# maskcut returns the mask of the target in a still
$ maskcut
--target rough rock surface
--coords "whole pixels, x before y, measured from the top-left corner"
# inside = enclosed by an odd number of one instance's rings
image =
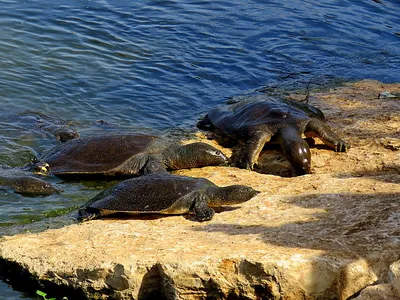
[[[36,233],[27,233],[3,237],[0,243],[0,272],[9,274],[18,273],[21,269],[33,279],[43,283],[50,282],[80,290],[90,299],[242,299],[400,299],[400,206],[400,98],[377,98],[379,93],[387,90],[393,93],[400,93],[400,84],[385,84],[374,81],[361,81],[322,92],[313,91],[309,102],[323,109],[332,128],[353,146],[347,153],[336,153],[326,148],[318,141],[312,152],[313,174],[292,178],[269,175],[228,167],[208,167],[200,169],[182,170],[176,173],[192,176],[205,177],[219,185],[246,184],[263,192],[247,203],[219,212],[210,222],[198,223],[182,216],[110,219],[96,220],[80,224],[73,224]],[[271,159],[285,163],[279,152],[265,151],[261,158],[260,169]],[[222,149],[229,154],[230,149]]]

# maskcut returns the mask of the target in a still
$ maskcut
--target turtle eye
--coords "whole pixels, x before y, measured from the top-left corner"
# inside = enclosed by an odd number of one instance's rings
[[[219,156],[223,153],[219,150],[216,150],[215,153],[215,155]]]

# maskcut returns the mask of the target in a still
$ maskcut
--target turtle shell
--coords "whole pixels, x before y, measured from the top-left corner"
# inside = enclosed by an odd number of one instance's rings
[[[74,174],[99,175],[138,175],[139,171],[147,161],[149,154],[158,154],[172,143],[159,137],[148,135],[131,134],[127,135],[117,134],[119,135],[109,135],[80,138],[71,140],[54,148],[39,159],[49,164],[51,173],[55,175],[70,175]],[[129,164],[129,169],[126,165]]]
[[[12,114],[4,116],[4,118],[7,123],[11,123],[18,128],[26,129],[33,132],[40,133],[48,133],[53,135],[62,142],[73,139],[79,137],[79,135],[72,127],[71,129],[72,122],[60,119],[56,117],[44,114],[44,113],[32,111],[26,111],[20,113],[16,115]]]
[[[85,205],[84,208],[93,208],[102,211],[106,214],[119,212],[130,213],[154,213],[179,214],[187,212],[191,209],[192,201],[191,195],[195,192],[206,191],[208,187],[215,185],[204,178],[196,178],[167,174],[152,174],[126,180],[100,193]]]
[[[216,108],[212,110],[207,114],[208,118],[216,129],[232,137],[246,137],[257,131],[268,131],[274,134],[278,128],[289,126],[298,127],[300,132],[304,131],[306,125],[312,117],[322,119],[324,118],[322,112],[316,108],[306,104],[302,106],[297,103],[295,105],[288,101],[284,101],[269,99],[268,100],[246,101],[242,101],[232,104]]]

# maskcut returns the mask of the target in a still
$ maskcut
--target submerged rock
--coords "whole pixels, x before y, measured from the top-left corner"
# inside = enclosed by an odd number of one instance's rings
[[[378,290],[392,293],[393,297],[398,297],[399,283],[397,265],[400,260],[399,219],[398,202],[400,198],[400,152],[384,147],[383,141],[389,139],[396,143],[400,137],[400,104],[396,98],[376,99],[381,90],[400,91],[400,84],[389,85],[374,81],[362,81],[322,92],[311,92],[310,103],[323,110],[331,127],[342,136],[347,136],[352,147],[346,154],[338,154],[324,148],[318,140],[312,149],[313,163],[312,174],[290,178],[284,178],[231,167],[212,167],[175,171],[180,175],[204,177],[221,186],[235,184],[249,185],[262,192],[257,197],[233,209],[220,211],[207,223],[194,223],[179,216],[163,217],[126,217],[122,219],[103,219],[32,233],[4,236],[0,242],[0,274],[15,283],[22,282],[21,273],[51,290],[56,291],[68,286],[69,291],[78,291],[89,299],[333,299],[367,299]],[[260,167],[270,162],[269,151],[261,155]],[[273,162],[280,169],[280,159]],[[62,290],[62,296],[68,296],[66,290]],[[228,156],[230,149],[222,149]]]

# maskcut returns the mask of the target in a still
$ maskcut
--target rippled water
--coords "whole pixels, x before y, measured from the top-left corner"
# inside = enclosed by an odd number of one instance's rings
[[[399,23],[400,5],[396,0],[278,1],[105,1],[72,1],[1,1],[0,30],[0,87],[0,117],[0,164],[23,166],[34,157],[57,143],[50,135],[32,130],[31,126],[22,124],[12,117],[27,111],[43,113],[69,121],[84,135],[109,131],[134,131],[158,133],[175,128],[185,131],[192,131],[199,115],[229,97],[263,86],[278,86],[288,84],[304,84],[337,79],[349,80],[370,78],[388,82],[400,82],[400,27]],[[63,183],[54,177],[51,182],[58,183],[65,189],[65,193],[44,198],[26,198],[6,190],[0,190],[0,224],[3,232],[7,232],[9,225],[47,217],[51,213],[73,206],[79,206],[98,191],[100,183]],[[0,285],[0,294],[9,288]],[[102,125],[96,120],[105,120],[109,125]]]

